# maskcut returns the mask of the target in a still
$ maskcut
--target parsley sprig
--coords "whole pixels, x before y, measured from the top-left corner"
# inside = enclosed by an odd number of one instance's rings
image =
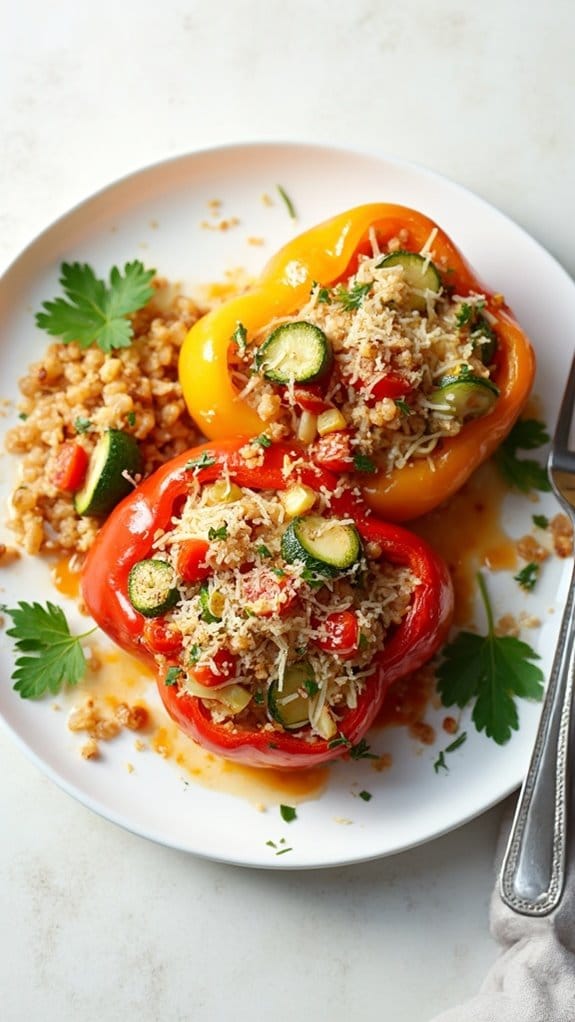
[[[477,730],[501,745],[509,740],[513,730],[517,730],[519,725],[515,697],[541,700],[543,693],[543,672],[531,661],[539,659],[538,654],[526,643],[512,636],[496,636],[493,612],[483,574],[478,574],[478,583],[487,618],[487,635],[483,636],[463,630],[443,651],[443,660],[437,672],[438,690],[444,706],[449,707],[456,705],[461,708],[473,702],[472,719]]]
[[[526,493],[533,489],[547,492],[552,489],[544,466],[533,459],[519,458],[517,451],[522,450],[533,450],[547,443],[550,438],[543,423],[535,419],[525,419],[517,422],[494,456],[495,462],[506,481],[522,492]]]
[[[150,284],[156,270],[146,270],[138,259],[125,264],[123,273],[115,266],[110,271],[109,284],[97,278],[90,265],[78,263],[62,263],[60,281],[66,297],[43,302],[43,311],[36,314],[36,324],[53,336],[58,336],[65,344],[75,341],[84,349],[95,343],[107,354],[113,349],[129,347],[133,337],[133,328],[128,316],[143,307],[153,295],[153,289]]]
[[[18,691],[22,698],[39,698],[47,692],[57,694],[65,684],[72,686],[78,683],[86,672],[86,661],[80,642],[93,632],[93,628],[77,636],[71,634],[64,612],[61,608],[49,602],[44,605],[20,601],[15,608],[1,607],[2,611],[12,618],[13,626],[5,633],[13,638],[18,652],[12,677],[14,690]]]

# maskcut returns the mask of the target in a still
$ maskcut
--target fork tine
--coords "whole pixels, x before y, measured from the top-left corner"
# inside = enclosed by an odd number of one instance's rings
[[[575,356],[574,356],[567,381],[560,408],[551,451],[550,460],[552,460],[555,453],[566,453],[569,449],[569,440],[575,404]]]

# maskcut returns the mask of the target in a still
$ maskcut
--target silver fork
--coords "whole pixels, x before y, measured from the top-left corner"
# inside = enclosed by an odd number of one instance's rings
[[[572,754],[571,715],[574,679],[575,623],[575,573],[574,569],[531,761],[520,795],[499,879],[500,896],[509,907],[522,915],[541,916],[549,914],[560,903],[565,880],[570,772]],[[547,465],[549,477],[556,496],[568,515],[575,521],[575,453],[568,448],[575,405],[575,362],[574,358],[563,397]]]

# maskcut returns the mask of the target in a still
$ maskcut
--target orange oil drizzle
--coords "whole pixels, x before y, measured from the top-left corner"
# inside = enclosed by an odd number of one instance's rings
[[[83,694],[98,700],[112,711],[122,702],[143,707],[148,711],[149,726],[135,735],[135,747],[140,755],[150,750],[175,764],[184,773],[184,778],[210,789],[240,797],[263,808],[269,803],[288,802],[292,804],[319,797],[327,784],[329,767],[321,767],[293,772],[252,768],[231,762],[205,751],[182,733],[175,723],[168,719],[163,710],[152,707],[146,699],[155,684],[153,671],[144,664],[119,649],[101,651],[94,648],[94,652],[101,664],[97,669],[89,671],[82,686]]]
[[[59,593],[75,600],[79,596],[81,575],[79,571],[75,571],[70,568],[70,557],[66,556],[58,560],[53,566],[51,570],[51,576],[53,584]]]

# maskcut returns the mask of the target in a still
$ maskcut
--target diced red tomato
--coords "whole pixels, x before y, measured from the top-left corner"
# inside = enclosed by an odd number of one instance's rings
[[[360,635],[359,623],[356,614],[351,610],[331,613],[319,626],[320,636],[315,641],[317,646],[324,651],[337,654],[344,659],[355,655],[359,647]]]
[[[184,582],[192,583],[206,579],[213,572],[206,562],[206,558],[210,545],[207,541],[200,539],[190,539],[182,542],[177,558],[177,573]]]
[[[191,672],[194,678],[198,683],[208,687],[215,687],[223,684],[237,675],[237,656],[226,650],[221,649],[216,651],[212,659],[213,667],[208,664],[204,664],[198,665],[192,668]]]
[[[323,436],[313,444],[310,453],[310,460],[322,467],[333,472],[346,472],[351,470],[353,466],[353,457],[351,451],[351,439],[349,431],[338,431]]]
[[[360,379],[356,380],[352,385],[356,390],[364,393],[366,401],[369,404],[387,398],[396,399],[405,397],[412,392],[413,388],[409,382],[398,373],[391,371],[387,373],[370,388],[368,383]]]
[[[89,459],[87,452],[82,445],[74,441],[67,441],[60,448],[56,455],[56,463],[53,475],[53,482],[60,489],[66,492],[74,492],[81,488],[85,478]]]
[[[164,618],[146,619],[143,631],[143,640],[147,647],[156,653],[169,654],[178,653],[182,647],[182,633],[176,628],[167,623]]]
[[[266,617],[275,614],[284,615],[291,606],[297,597],[290,577],[286,575],[278,575],[270,568],[262,568],[249,571],[242,578],[242,595],[247,609],[258,616]]]
[[[331,407],[330,403],[325,401],[323,388],[319,385],[310,384],[309,386],[300,386],[294,388],[294,395],[295,403],[303,409],[312,413],[318,415],[325,411]]]

